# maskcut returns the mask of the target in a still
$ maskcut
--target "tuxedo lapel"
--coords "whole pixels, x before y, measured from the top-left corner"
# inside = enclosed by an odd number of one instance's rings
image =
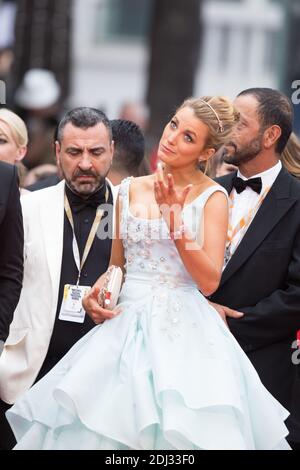
[[[225,188],[228,194],[230,194],[232,190],[233,186],[233,181],[237,174],[237,172],[236,171],[221,177],[215,178],[215,182],[216,182]]]
[[[253,253],[266,237],[279,222],[286,213],[293,205],[297,200],[290,197],[290,187],[291,177],[284,168],[282,169],[265,199],[264,200],[243,238],[227,265],[223,273],[221,281],[221,285],[225,283],[247,260]]]
[[[64,213],[64,190],[65,184],[63,180],[57,185],[50,188],[47,193],[45,192],[41,195],[40,208],[40,213],[42,228],[42,232],[45,243],[45,249],[52,285],[52,297],[55,303],[57,299],[60,277],[62,257],[63,245]]]

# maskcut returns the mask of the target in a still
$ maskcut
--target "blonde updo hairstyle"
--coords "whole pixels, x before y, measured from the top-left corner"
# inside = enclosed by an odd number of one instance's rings
[[[11,111],[5,108],[0,108],[0,128],[3,133],[6,134],[5,129],[1,126],[2,122],[3,122],[9,127],[12,137],[18,148],[21,147],[26,147],[28,143],[28,134],[26,126],[24,122],[18,115]]]
[[[231,102],[228,98],[221,96],[204,96],[200,98],[187,98],[179,108],[179,110],[183,108],[188,107],[192,109],[196,117],[209,127],[209,135],[206,144],[206,148],[213,148],[216,152],[226,142],[235,123],[237,122],[239,115]],[[200,162],[200,169],[205,172],[209,172],[209,161]]]

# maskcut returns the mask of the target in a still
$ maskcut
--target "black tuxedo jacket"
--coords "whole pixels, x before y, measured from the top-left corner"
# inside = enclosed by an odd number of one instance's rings
[[[254,365],[263,383],[269,390],[287,409],[291,410],[291,397],[296,368],[292,361],[292,345],[296,338],[296,333],[300,328],[300,182],[283,168],[277,178],[236,250],[223,272],[219,288],[210,298],[214,302],[219,303],[244,312],[244,317],[240,319],[228,319],[230,329]],[[230,193],[232,189],[232,181],[236,173],[232,173],[216,180]]]
[[[0,161],[0,340],[5,341],[8,335],[9,330],[9,326],[13,318],[13,314],[18,302],[22,286],[23,272],[23,245],[24,241],[22,215],[20,201],[20,195],[18,183],[17,167]]]

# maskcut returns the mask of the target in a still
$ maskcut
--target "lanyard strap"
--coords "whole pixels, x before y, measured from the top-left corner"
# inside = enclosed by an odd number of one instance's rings
[[[242,230],[246,230],[246,229],[250,224],[255,215],[265,198],[271,187],[272,186],[268,186],[265,190],[254,207],[250,209],[248,213],[243,217],[239,221],[233,229],[231,224],[232,216],[232,212],[234,204],[233,203],[233,192],[230,196],[229,201],[230,199],[229,210],[229,222],[227,238],[227,244],[231,244],[232,241],[236,234]]]
[[[71,226],[73,234],[72,246],[74,259],[78,270],[78,274],[77,285],[78,285],[82,269],[84,265],[89,253],[94,240],[95,236],[103,215],[103,211],[100,205],[98,206],[94,220],[86,242],[82,258],[80,261],[80,255],[78,245],[75,234],[74,224],[73,217],[69,202],[67,197],[65,194],[64,202],[64,206],[66,214]],[[107,187],[106,189],[105,198],[105,202],[108,203],[109,192]]]

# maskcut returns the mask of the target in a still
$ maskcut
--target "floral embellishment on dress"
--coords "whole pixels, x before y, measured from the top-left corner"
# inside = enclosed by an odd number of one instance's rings
[[[182,320],[182,313],[183,305],[180,300],[175,298],[172,302],[169,300],[163,321],[163,325],[161,329],[167,336],[171,341],[181,338]]]

